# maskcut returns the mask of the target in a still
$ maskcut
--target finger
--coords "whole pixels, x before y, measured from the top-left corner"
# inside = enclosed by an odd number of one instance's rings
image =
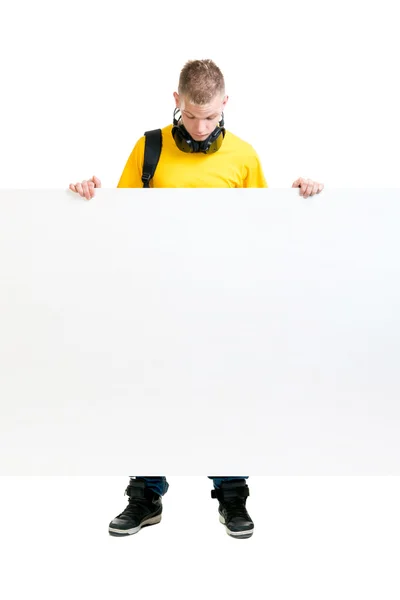
[[[72,191],[76,193],[75,185],[74,184],[70,184],[69,187],[69,189],[73,190]]]
[[[308,187],[309,195],[311,196],[317,193],[318,187],[318,182],[311,181],[311,182]]]
[[[313,188],[313,184],[312,180],[309,179],[307,182],[306,190],[305,191],[304,198],[308,198],[311,193]]]
[[[88,200],[90,199],[90,194],[88,186],[88,183],[85,179],[82,183],[82,188],[84,193],[84,197]]]
[[[307,182],[303,182],[301,186],[301,190],[300,194],[305,198],[309,197],[308,196],[307,190],[308,186]]]
[[[295,188],[300,187],[301,183],[303,182],[303,178],[298,178],[294,183],[293,181],[292,187]]]
[[[92,180],[88,182],[88,186],[90,197],[91,198],[93,198],[95,194],[94,187],[95,189],[95,185]]]
[[[84,194],[83,193],[81,182],[80,184],[79,182],[75,184],[76,191],[79,195],[83,197]]]
[[[300,195],[306,197],[307,197],[307,190],[308,184],[306,180],[304,180],[301,182],[300,191]]]
[[[303,197],[306,198],[309,196],[311,190],[310,187],[310,179],[306,180],[305,179],[303,186],[302,184],[303,193]]]
[[[317,193],[319,193],[324,189],[324,185],[323,183],[319,183],[318,185],[318,189]]]
[[[95,185],[96,188],[100,188],[101,187],[101,183],[100,179],[95,176],[93,176],[93,181]]]

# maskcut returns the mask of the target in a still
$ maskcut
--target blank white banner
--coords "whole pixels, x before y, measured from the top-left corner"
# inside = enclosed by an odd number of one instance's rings
[[[65,190],[0,190],[0,475],[400,475],[400,189],[334,189],[304,200],[295,189],[233,190],[199,189],[132,190],[100,189],[89,202]]]

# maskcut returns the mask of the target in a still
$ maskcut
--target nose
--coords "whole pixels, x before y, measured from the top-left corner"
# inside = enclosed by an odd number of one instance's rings
[[[205,122],[199,121],[195,132],[195,135],[200,137],[206,134],[207,133],[206,126]]]

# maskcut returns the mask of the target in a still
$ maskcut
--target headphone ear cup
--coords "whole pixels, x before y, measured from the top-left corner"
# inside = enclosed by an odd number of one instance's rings
[[[178,130],[177,126],[174,125],[171,132],[174,139],[176,142],[177,134],[177,128]]]
[[[178,148],[182,151],[187,153],[191,153],[197,151],[193,146],[193,142],[185,128],[181,125],[177,125],[172,128],[172,134],[175,142]]]
[[[200,143],[200,150],[206,153],[211,149],[212,153],[216,151],[221,147],[223,139],[225,135],[225,129],[220,127],[216,127],[215,129],[209,137],[209,138]]]

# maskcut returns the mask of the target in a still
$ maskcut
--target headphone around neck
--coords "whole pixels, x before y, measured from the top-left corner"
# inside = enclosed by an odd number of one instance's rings
[[[222,144],[225,135],[224,120],[224,116],[222,112],[220,123],[214,130],[205,140],[199,141],[194,140],[181,122],[181,117],[177,120],[176,113],[181,110],[179,108],[175,108],[173,115],[173,122],[172,135],[178,148],[182,151],[188,153],[195,153],[202,152],[206,154],[212,153],[218,151]]]

